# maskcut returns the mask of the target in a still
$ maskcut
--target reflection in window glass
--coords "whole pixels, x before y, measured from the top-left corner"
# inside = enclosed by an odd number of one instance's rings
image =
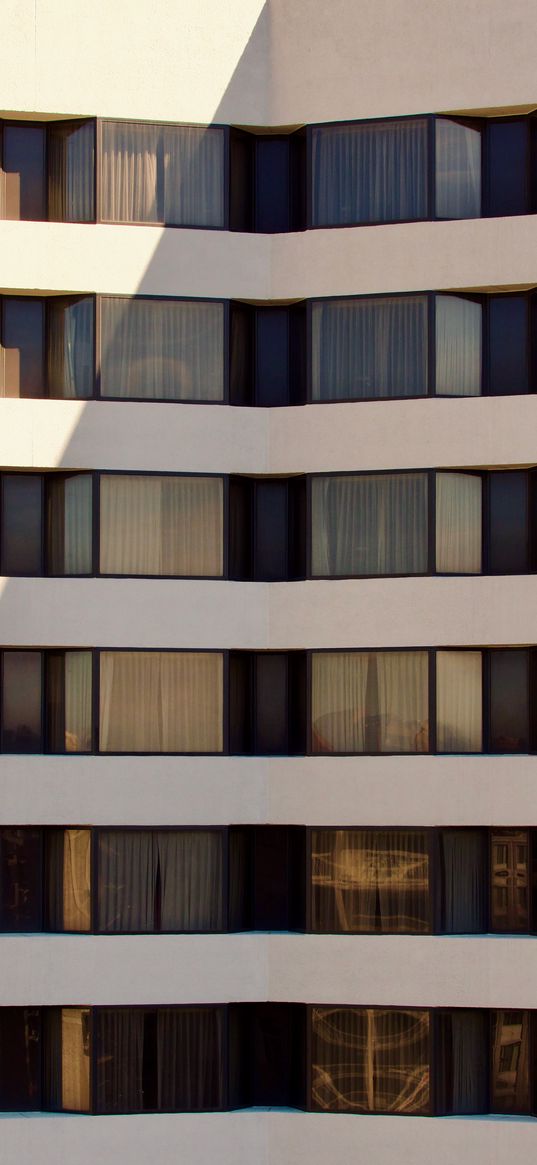
[[[0,372],[0,396],[15,398],[38,398],[44,395],[44,305],[42,300],[29,298],[23,299],[5,298],[3,302],[3,320],[1,352],[3,368],[3,377]]]
[[[312,479],[312,574],[321,576],[418,574],[427,571],[427,503],[428,483],[426,473],[320,477]]]
[[[491,917],[493,929],[506,932],[529,932],[528,832],[522,830],[493,830],[491,840]]]
[[[224,394],[224,305],[220,302],[110,298],[104,297],[101,302],[101,365],[100,392],[103,397],[168,400],[221,401]]]
[[[42,923],[41,896],[41,829],[4,827],[0,829],[0,930],[9,932],[40,931]]]
[[[482,752],[482,656],[480,651],[438,651],[437,658],[437,747],[439,752],[452,753]]]
[[[223,658],[221,653],[199,652],[105,651],[100,654],[100,749],[104,752],[146,753],[175,752],[221,752],[223,747]]]
[[[490,654],[490,731],[489,749],[493,752],[506,753],[527,752],[529,748],[529,657],[527,650],[492,650]]]
[[[50,220],[74,222],[88,222],[94,219],[95,126],[92,121],[78,126],[76,122],[71,125],[51,125],[48,129],[48,216]]]
[[[440,218],[452,219],[473,218],[481,216],[481,134],[479,130],[444,118],[435,118],[436,159],[436,215]]]
[[[388,652],[364,652],[312,653],[312,752],[317,753],[341,752],[346,753],[380,752],[407,753],[427,752],[428,748],[428,659],[426,651]]]
[[[482,389],[482,304],[454,296],[436,295],[435,300],[436,359],[436,395],[471,396],[481,395]]]
[[[41,651],[3,651],[2,723],[2,748],[4,752],[29,753],[37,753],[43,751],[42,726],[42,666]]]
[[[47,559],[48,573],[55,575],[82,575],[91,574],[92,568],[92,478],[90,474],[78,474],[71,476],[50,476],[47,481]]]
[[[224,227],[224,130],[220,128],[205,128],[144,123],[102,122],[102,173],[101,188],[103,220],[115,222],[155,222],[174,225]]]
[[[312,837],[312,929],[323,932],[369,932],[427,933],[430,929],[429,908],[429,863],[425,833],[406,830],[328,830],[313,830]]]
[[[314,1109],[329,1111],[382,1112],[425,1114],[429,1108],[429,1014],[423,1011],[314,1007],[312,1015],[312,1101]]]
[[[102,475],[100,485],[100,569],[102,574],[194,576],[221,576],[223,571],[223,478]]]
[[[480,573],[482,568],[482,481],[478,475],[436,472],[436,570],[440,573],[456,573],[467,574]]]
[[[42,548],[42,479],[40,475],[14,474],[5,474],[2,479],[1,564],[2,573],[6,575],[40,575],[43,569]]]
[[[312,225],[316,226],[421,219],[427,217],[427,122],[424,118],[380,122],[314,127],[312,131]]]
[[[395,297],[316,301],[312,305],[312,400],[337,400],[420,396],[427,394],[427,296],[400,296]]]
[[[492,1111],[496,1113],[526,1113],[530,1112],[529,1065],[529,1014],[525,1011],[495,1011],[494,1016],[492,1099]]]
[[[47,346],[47,377],[48,393],[51,398],[72,399],[87,399],[94,395],[94,303],[92,298],[87,298],[69,301],[50,299],[47,304],[48,341]]]

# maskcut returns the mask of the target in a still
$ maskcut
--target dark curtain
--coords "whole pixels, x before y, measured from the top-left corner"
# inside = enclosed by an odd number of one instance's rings
[[[143,1111],[143,1091],[142,1080],[144,1029],[144,1010],[140,1009],[106,1009],[99,1011],[97,1021],[97,1111],[101,1113],[127,1113]]]
[[[486,907],[486,852],[484,835],[479,830],[442,830],[440,840],[442,879],[442,929],[447,933],[481,933],[487,930]]]
[[[223,1057],[222,1053],[223,1011],[217,1008],[194,1008],[168,1009],[160,1008],[157,1014],[158,1107],[160,1111],[197,1111],[220,1108],[223,1103]]]

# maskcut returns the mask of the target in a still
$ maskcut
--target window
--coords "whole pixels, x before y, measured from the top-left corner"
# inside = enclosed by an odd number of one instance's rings
[[[428,843],[425,831],[399,830],[349,830],[317,829],[312,831],[311,844],[312,930],[323,932],[427,933],[431,928]]]
[[[423,396],[427,394],[428,374],[427,322],[427,296],[370,297],[358,299],[318,300],[312,302],[311,333],[312,352],[311,392],[313,400],[349,400],[391,397]]]
[[[382,1112],[422,1114],[430,1113],[430,1056],[429,1015],[428,1011],[369,1008],[313,1007],[312,1012],[312,1073],[311,1096],[313,1110],[321,1111]]]
[[[0,169],[0,209],[4,207],[2,217],[9,219],[41,220],[46,219],[67,222],[90,222],[95,220],[94,188],[95,123],[91,121],[82,122],[74,120],[63,122],[28,124],[21,122],[4,122],[0,127],[2,142],[2,153]]]
[[[2,654],[2,751],[15,753],[72,752],[89,752],[92,748],[92,652],[75,650],[42,652],[30,650],[4,650]]]
[[[217,753],[223,751],[223,655],[215,652],[102,651],[100,655],[100,752],[151,753],[176,752],[191,753]]]
[[[100,300],[101,319],[100,396],[109,398],[200,401],[222,401],[224,397],[224,304],[220,302],[134,298],[104,297]]]
[[[293,755],[305,752],[306,724],[306,655],[302,652],[261,652],[257,653],[231,652],[229,663],[229,717],[230,751],[237,754],[270,755]]]
[[[224,228],[224,150],[225,130],[220,127],[205,128],[147,123],[103,121],[102,126],[101,192],[103,221],[145,223],[197,227]]]
[[[122,575],[191,576],[222,577],[224,564],[223,533],[224,505],[223,479],[218,477],[180,477],[149,475],[104,475],[100,475],[100,570],[101,574]]]
[[[401,473],[313,477],[311,498],[312,562],[311,572],[313,576],[343,576],[413,574],[426,573],[428,561],[428,478],[426,473]]]
[[[230,226],[232,230],[272,233],[303,230],[305,226],[305,170],[306,141],[304,131],[287,134],[268,133],[261,136],[231,128],[230,136]]]
[[[428,751],[428,670],[427,653],[423,651],[387,652],[314,652],[312,658],[312,753],[416,753]]]

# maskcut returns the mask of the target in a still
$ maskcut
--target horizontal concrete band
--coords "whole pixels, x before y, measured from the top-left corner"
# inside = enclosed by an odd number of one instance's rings
[[[537,826],[537,756],[494,756],[278,757],[140,757],[10,756],[0,756],[1,823],[11,825],[162,825],[293,824],[330,827],[391,826]]]
[[[256,934],[124,936],[82,936],[68,935],[2,936],[2,977],[0,985],[0,1005],[104,1005],[244,1002],[260,1000],[358,1005],[536,1008],[537,938],[498,936],[346,936],[342,935]]]
[[[278,300],[409,291],[530,286],[537,282],[535,255],[537,215],[323,229],[274,236],[201,229],[166,228],[143,225],[78,224],[0,220],[1,286],[2,292],[83,293],[184,296],[257,300]]]
[[[502,467],[536,464],[537,394],[521,396],[404,400],[324,404],[283,408],[241,408],[225,405],[165,404],[103,401],[1,400],[0,467],[25,469],[109,469],[138,471],[247,474],[260,475],[454,467]]]
[[[316,1113],[270,1110],[245,1111],[207,1114],[169,1114],[87,1117],[82,1116],[1,1114],[1,1165],[39,1160],[40,1165],[57,1165],[57,1161],[76,1161],[78,1165],[145,1165],[153,1159],[161,1165],[177,1165],[178,1156],[183,1165],[251,1165],[255,1161],[263,1165],[300,1165],[301,1161],[322,1165],[333,1159],[335,1145],[338,1159],[365,1161],[370,1165],[385,1165],[391,1161],[411,1162],[415,1165],[454,1165],[506,1165],[527,1165],[535,1151],[537,1124],[534,1118],[472,1117],[432,1118]]]
[[[535,582],[533,575],[512,576],[469,576],[276,583],[240,583],[231,581],[102,579],[0,578],[0,646],[212,649],[328,649],[518,645],[537,644],[537,605],[534,600]]]

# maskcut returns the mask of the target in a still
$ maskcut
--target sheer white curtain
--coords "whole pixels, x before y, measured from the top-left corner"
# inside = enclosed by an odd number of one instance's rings
[[[65,752],[90,752],[92,747],[92,654],[88,651],[65,651]]]
[[[346,477],[318,477],[312,479],[312,575],[361,575],[421,573],[427,571],[427,475],[423,473],[367,475]]]
[[[477,129],[472,128],[447,119],[437,118],[435,122],[436,146],[436,215],[441,218],[456,219],[480,217],[481,213],[481,132]]]
[[[473,396],[481,395],[482,354],[482,304],[454,296],[436,295],[435,300],[436,364],[436,395]]]
[[[477,475],[456,473],[436,472],[436,570],[441,573],[480,574],[482,567],[482,479]]]
[[[439,752],[451,753],[480,752],[482,748],[482,653],[478,651],[438,651],[437,656],[437,747]]]
[[[116,222],[160,222],[174,225],[222,227],[224,223],[224,131],[219,128],[182,127],[153,124],[104,122],[102,128],[102,215],[105,220]]]
[[[428,128],[426,119],[406,120],[313,128],[312,134],[313,165],[312,170],[312,213],[314,226],[425,218],[427,214],[427,144]]]
[[[312,659],[312,723],[314,752],[425,752],[428,748],[428,659],[426,651],[411,652],[362,652],[314,653]]]
[[[427,395],[427,296],[400,296],[394,297],[354,299],[330,301],[315,300],[312,307],[312,395],[314,400],[374,398]]]
[[[84,399],[92,397],[94,388],[94,303],[90,297],[71,302],[50,300],[47,306],[48,339],[47,348],[47,379],[49,396],[64,399]]]
[[[108,397],[178,400],[222,400],[224,389],[224,306],[221,302],[155,300],[140,298],[105,298],[101,302],[101,396]]]
[[[92,220],[94,216],[94,144],[95,132],[94,123],[89,122],[81,126],[63,127],[50,126],[48,134],[49,218],[53,220],[83,222]]]
[[[183,652],[104,652],[100,655],[100,750],[104,752],[149,753],[172,752],[221,752],[223,747],[223,658],[221,653]]]
[[[221,478],[102,475],[100,483],[100,569],[103,574],[202,576],[221,576],[223,569],[223,482]]]

